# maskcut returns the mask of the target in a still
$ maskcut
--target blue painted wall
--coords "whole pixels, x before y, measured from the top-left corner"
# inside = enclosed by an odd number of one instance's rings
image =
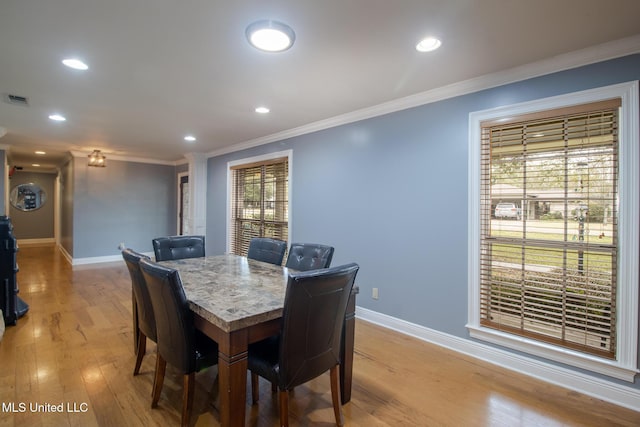
[[[88,168],[85,158],[73,158],[73,163],[72,236],[72,255],[73,259],[119,255],[118,245],[122,242],[127,246],[142,252],[152,252],[152,238],[176,234],[176,174],[174,166],[108,160],[107,168]]]
[[[288,149],[293,149],[292,185],[291,240],[325,243],[336,247],[333,265],[354,261],[361,265],[357,282],[361,290],[357,305],[457,337],[468,338],[467,323],[468,179],[468,117],[471,112],[628,81],[640,79],[640,54],[556,73],[445,100],[209,159],[208,167],[207,236],[207,251],[212,254],[224,252],[226,243],[227,161]],[[379,287],[380,300],[372,300],[370,291]],[[638,380],[634,386],[640,388]]]

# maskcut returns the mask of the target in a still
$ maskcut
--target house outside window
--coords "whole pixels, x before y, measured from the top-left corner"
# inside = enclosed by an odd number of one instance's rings
[[[597,372],[632,381],[637,367],[638,265],[638,154],[637,99],[638,87],[635,83],[471,114],[470,119],[471,178],[470,183],[470,214],[471,221],[469,330],[473,337]],[[635,107],[635,132],[632,116]]]
[[[255,237],[269,237],[288,241],[289,231],[289,162],[290,152],[282,152],[271,155],[241,160],[229,164],[228,173],[230,186],[229,193],[229,233],[228,252],[243,256],[247,255],[250,240]]]

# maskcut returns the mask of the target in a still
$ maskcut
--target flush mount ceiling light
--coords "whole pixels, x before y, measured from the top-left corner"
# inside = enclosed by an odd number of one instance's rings
[[[80,70],[86,70],[89,68],[88,65],[81,60],[76,58],[67,58],[61,61],[66,66],[73,69]]]
[[[262,114],[266,114],[270,112],[270,109],[266,107],[262,106],[261,107],[257,107],[255,110],[256,113]]]
[[[47,153],[43,151],[35,151],[34,153],[37,155],[44,155]]]
[[[89,155],[88,156],[88,166],[97,167],[105,167],[106,165],[106,157],[102,154],[100,150],[95,150]]]
[[[438,39],[434,37],[427,37],[422,40],[416,45],[416,49],[420,52],[428,52],[433,51],[437,49],[441,46],[442,42]]]
[[[246,28],[246,36],[250,44],[256,48],[268,52],[280,52],[289,49],[293,44],[295,40],[295,33],[289,26],[280,22],[271,20],[262,20],[253,23]]]
[[[196,137],[192,135],[186,135],[184,138],[184,140],[190,142],[194,142],[196,141]]]
[[[61,122],[66,121],[66,118],[63,116],[59,114],[52,114],[48,116],[50,120],[57,121]]]

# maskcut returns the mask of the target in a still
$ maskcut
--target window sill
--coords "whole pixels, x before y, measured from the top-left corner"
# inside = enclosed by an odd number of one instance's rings
[[[553,346],[552,345],[508,334],[488,328],[475,325],[466,325],[471,337],[483,341],[488,342],[525,353],[596,373],[602,374],[611,377],[630,382],[634,382],[635,375],[639,372],[635,366],[623,366],[620,362],[613,360],[603,359],[566,349]]]

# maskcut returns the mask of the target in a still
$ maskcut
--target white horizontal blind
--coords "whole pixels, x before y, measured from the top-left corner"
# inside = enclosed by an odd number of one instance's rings
[[[616,322],[618,167],[618,108],[621,102],[617,99],[482,124],[481,197],[480,321],[483,326],[608,358],[616,357]]]
[[[250,240],[254,237],[270,237],[288,241],[288,158],[281,158],[263,162],[233,167],[232,205],[231,209],[232,215],[230,235],[231,239],[231,251],[235,254],[245,256],[247,255]]]

